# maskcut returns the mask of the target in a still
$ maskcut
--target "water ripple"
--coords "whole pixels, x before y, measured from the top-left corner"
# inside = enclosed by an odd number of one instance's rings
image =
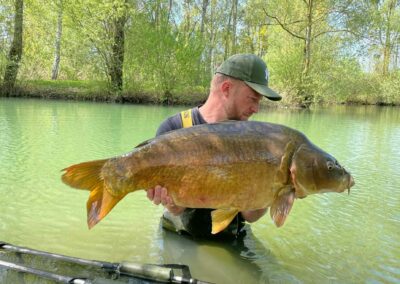
[[[91,230],[86,227],[86,202],[89,192],[70,188],[60,182],[61,169],[73,163],[118,155],[129,151],[137,144],[153,136],[158,124],[168,115],[182,109],[175,108],[20,100],[0,100],[0,232],[1,240],[21,245],[68,255],[116,262],[124,260],[147,263],[178,262],[188,263],[196,277],[213,282],[222,283],[394,283],[400,282],[400,207],[400,181],[398,173],[400,158],[395,151],[400,143],[400,120],[393,109],[339,108],[302,112],[271,110],[257,114],[257,120],[277,122],[302,130],[315,144],[331,153],[351,171],[357,183],[350,195],[330,193],[310,196],[296,201],[284,227],[275,227],[268,214],[252,225],[242,243],[225,244],[195,241],[161,230],[159,224],[162,208],[154,206],[146,199],[144,192],[133,193],[124,198],[109,215]]]

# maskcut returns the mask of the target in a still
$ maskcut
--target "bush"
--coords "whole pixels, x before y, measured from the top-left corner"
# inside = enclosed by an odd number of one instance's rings
[[[382,83],[381,84],[381,90],[378,96],[377,104],[392,105],[400,105],[400,71],[397,72],[383,79]]]

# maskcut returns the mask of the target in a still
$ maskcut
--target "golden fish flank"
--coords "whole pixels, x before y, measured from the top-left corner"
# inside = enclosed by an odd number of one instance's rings
[[[89,190],[90,194],[87,203],[89,229],[96,224],[127,194],[136,190],[152,188],[159,184],[165,186],[176,204],[180,206],[192,208],[216,208],[212,213],[213,234],[223,230],[239,211],[270,207],[271,216],[277,226],[282,226],[292,207],[295,198],[302,198],[310,194],[326,192],[342,192],[355,184],[353,178],[333,157],[314,145],[301,133],[285,126],[268,123],[243,121],[200,125],[173,131],[144,142],[139,145],[130,153],[114,158],[76,164],[66,168],[62,178],[63,182],[75,188]]]

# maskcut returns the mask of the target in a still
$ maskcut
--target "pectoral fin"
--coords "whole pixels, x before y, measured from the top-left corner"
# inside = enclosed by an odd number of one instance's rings
[[[284,223],[293,205],[295,197],[295,191],[292,189],[288,190],[286,190],[280,193],[275,199],[270,209],[270,214],[274,222],[277,227],[281,227]]]
[[[212,224],[212,234],[216,234],[220,232],[226,228],[231,222],[238,213],[240,211],[236,209],[218,209],[211,212]]]
[[[279,167],[279,169],[276,176],[276,182],[277,182],[283,185],[288,184],[288,182],[290,178],[290,168],[292,161],[293,152],[295,151],[295,143],[291,141],[286,144],[284,154],[281,159],[281,163]]]

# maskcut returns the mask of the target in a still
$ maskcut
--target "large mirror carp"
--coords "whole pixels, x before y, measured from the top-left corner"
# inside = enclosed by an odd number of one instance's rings
[[[271,216],[275,224],[279,227],[283,225],[296,198],[303,198],[308,195],[317,193],[349,191],[354,184],[352,176],[338,163],[336,159],[313,144],[301,132],[282,125],[251,121],[231,121],[220,123],[199,125],[172,131],[142,143],[131,152],[119,157],[76,164],[64,169],[62,181],[73,188],[89,190],[90,194],[87,204],[87,221],[90,229],[104,218],[115,205],[127,194],[141,189],[145,190],[160,185],[166,187],[176,205],[191,208],[215,208],[212,212],[212,233],[218,233],[226,227],[238,212],[269,207]]]

